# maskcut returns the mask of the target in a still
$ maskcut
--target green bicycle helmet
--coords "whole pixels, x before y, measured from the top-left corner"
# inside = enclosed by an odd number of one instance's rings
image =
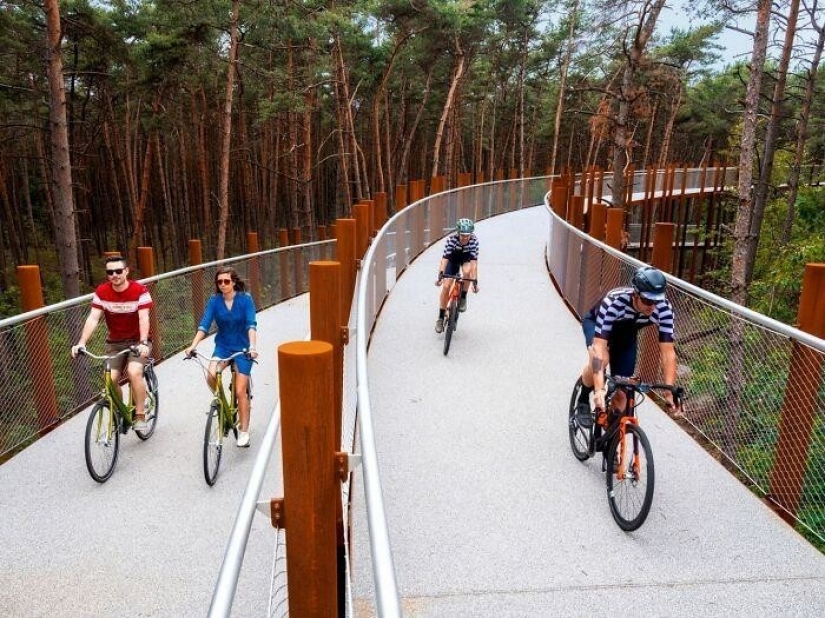
[[[474,222],[470,219],[466,218],[462,218],[457,221],[456,227],[456,231],[460,234],[469,234],[473,233],[474,229]]]

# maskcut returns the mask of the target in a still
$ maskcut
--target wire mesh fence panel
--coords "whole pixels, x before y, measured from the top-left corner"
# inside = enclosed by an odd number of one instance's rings
[[[72,416],[96,398],[102,389],[102,368],[85,357],[71,358],[70,349],[78,340],[90,310],[92,294],[36,312],[35,317],[19,316],[0,322],[0,358],[8,377],[0,382],[0,461],[28,445],[61,421]],[[335,241],[327,241],[268,251],[184,269],[144,280],[153,298],[151,337],[153,341],[152,353],[158,361],[180,351],[190,343],[203,314],[203,308],[210,295],[217,293],[214,282],[215,274],[220,265],[229,265],[236,269],[255,298],[258,311],[293,296],[307,292],[309,283],[308,268],[311,261],[334,258]],[[105,346],[106,328],[102,323],[87,343],[88,349],[101,353]]]
[[[680,415],[697,435],[735,469],[757,493],[767,497],[798,523],[800,530],[820,546],[825,548],[825,350],[825,346],[815,347],[806,344],[803,333],[737,309],[725,301],[677,279],[671,278],[667,296],[674,307],[678,361],[678,382],[689,393]],[[553,279],[579,318],[613,287],[627,286],[640,262],[611,251],[552,215],[547,257]],[[647,380],[661,379],[657,340],[654,327],[639,333],[639,356],[636,373]],[[694,173],[690,178],[697,181],[703,177]]]

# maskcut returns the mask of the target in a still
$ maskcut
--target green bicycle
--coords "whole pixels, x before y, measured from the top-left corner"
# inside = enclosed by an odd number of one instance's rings
[[[220,465],[224,440],[231,429],[236,440],[238,436],[238,402],[235,387],[235,369],[233,361],[236,357],[248,355],[248,350],[236,352],[227,358],[209,358],[209,362],[225,363],[224,369],[231,367],[228,394],[223,384],[223,370],[216,371],[214,387],[212,389],[213,398],[208,411],[203,440],[203,467],[205,482],[212,487],[216,482]],[[208,369],[208,364],[204,361],[205,357],[193,349],[191,354],[183,359],[195,359],[206,376]],[[248,397],[252,400],[252,383],[250,379],[247,389]]]
[[[131,352],[137,354],[137,348],[131,347],[111,356],[99,356],[82,347],[77,352],[94,359],[104,361],[104,384],[101,394],[101,400],[94,405],[87,422],[85,437],[85,458],[88,471],[95,481],[102,483],[110,478],[117,462],[120,444],[120,434],[126,434],[134,424],[136,408],[131,387],[126,402],[120,386],[112,377],[112,360]],[[145,415],[146,429],[134,431],[138,438],[144,441],[151,437],[155,431],[159,404],[158,382],[154,367],[154,359],[149,358],[143,373],[146,390]]]

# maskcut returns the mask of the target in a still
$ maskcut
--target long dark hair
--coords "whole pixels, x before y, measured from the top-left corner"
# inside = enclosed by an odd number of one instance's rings
[[[214,281],[216,294],[222,294],[217,282],[218,277],[223,274],[229,274],[233,282],[233,287],[236,292],[244,292],[246,288],[244,281],[240,277],[235,269],[229,266],[223,266],[218,268],[215,274]]]

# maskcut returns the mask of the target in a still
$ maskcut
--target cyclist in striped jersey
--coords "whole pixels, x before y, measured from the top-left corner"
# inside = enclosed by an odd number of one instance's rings
[[[435,328],[437,333],[443,332],[446,309],[453,280],[449,281],[450,285],[442,285],[444,275],[456,275],[461,268],[464,278],[477,280],[477,265],[479,250],[478,238],[474,233],[474,223],[471,219],[462,218],[457,221],[455,232],[447,238],[439,267],[439,273],[435,286],[441,286],[439,313]],[[467,296],[470,282],[465,281],[460,294],[459,311],[466,311]],[[474,293],[478,292],[477,281],[472,284]]]
[[[580,394],[579,403],[589,416],[589,394],[594,393],[595,408],[605,410],[605,367],[609,363],[613,375],[629,377],[634,375],[637,355],[637,332],[645,327],[656,324],[664,380],[666,384],[675,385],[677,364],[674,342],[674,313],[672,305],[665,296],[666,280],[661,271],[649,266],[643,266],[635,271],[630,287],[622,287],[611,290],[583,316],[582,327],[590,359],[582,371],[583,388]],[[624,394],[620,392],[613,398],[617,409],[624,410]],[[672,393],[668,391],[664,393],[669,406],[673,405]]]

